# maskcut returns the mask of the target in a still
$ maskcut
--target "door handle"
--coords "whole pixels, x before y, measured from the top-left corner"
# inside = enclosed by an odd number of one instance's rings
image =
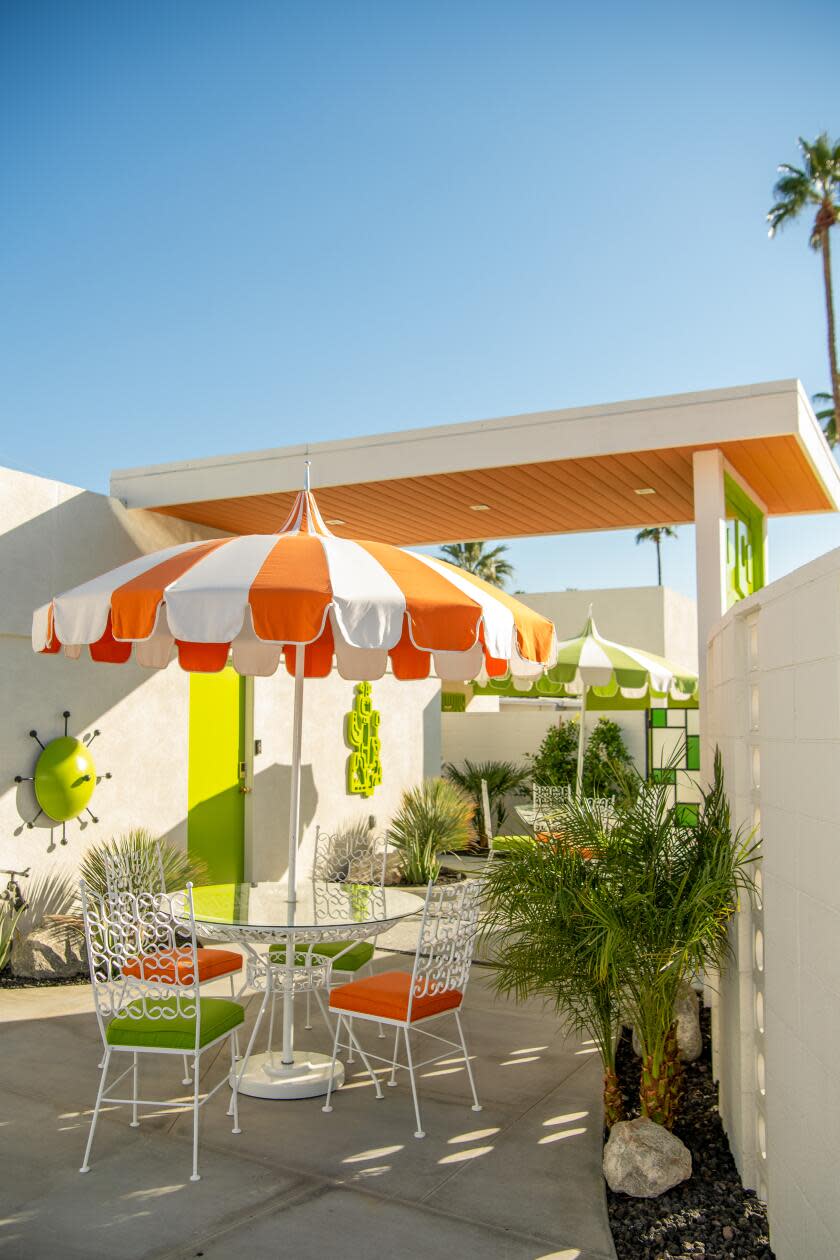
[[[239,788],[240,795],[250,794],[252,790],[250,786],[245,785],[244,783],[240,783]]]

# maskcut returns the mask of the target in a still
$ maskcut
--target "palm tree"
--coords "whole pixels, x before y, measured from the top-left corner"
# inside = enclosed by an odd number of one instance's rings
[[[840,376],[838,370],[832,286],[829,232],[840,216],[840,144],[830,140],[824,131],[811,143],[800,137],[798,143],[804,159],[802,168],[785,163],[778,168],[780,176],[774,187],[776,202],[767,214],[771,239],[779,227],[796,218],[809,207],[816,207],[816,212],[810,236],[810,247],[821,251],[826,311],[831,390],[835,417],[840,406]]]
[[[493,585],[501,588],[514,575],[514,568],[503,555],[508,549],[506,545],[501,544],[487,550],[485,541],[471,541],[473,542],[445,544],[441,548],[442,558]]]
[[[646,541],[653,541],[656,547],[657,559],[657,585],[662,587],[661,541],[665,538],[674,538],[678,535],[676,529],[670,526],[663,525],[655,527],[646,527],[637,533],[635,539],[637,545]]]
[[[812,402],[821,409],[816,410],[816,417],[823,427],[824,434],[830,446],[834,448],[838,443],[835,408],[833,402],[832,395],[819,391],[812,396]]]

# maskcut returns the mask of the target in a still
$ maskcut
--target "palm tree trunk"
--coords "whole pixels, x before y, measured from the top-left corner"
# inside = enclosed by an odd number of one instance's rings
[[[657,562],[658,586],[662,587],[662,576],[661,553],[661,539],[657,537],[656,542]]]
[[[614,1067],[607,1067],[604,1074],[604,1115],[606,1127],[610,1129],[617,1123],[624,1119],[624,1113],[623,1098],[617,1074]]]
[[[827,321],[828,344],[832,394],[834,406],[835,424],[840,423],[840,376],[838,372],[831,270],[830,243],[829,237],[830,229],[827,225],[821,233],[821,242]]]

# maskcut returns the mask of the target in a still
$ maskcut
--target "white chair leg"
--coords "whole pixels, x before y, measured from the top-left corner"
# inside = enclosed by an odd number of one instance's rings
[[[230,987],[230,995],[233,1000],[236,996],[235,985],[235,973],[231,972],[229,975]]]
[[[472,1108],[473,1112],[480,1112],[482,1108],[477,1097],[477,1093],[470,1061],[467,1049],[463,1030],[460,1018],[460,1012],[456,1009],[454,1012],[457,1025],[465,1063],[474,1102]]]
[[[192,1078],[190,1074],[189,1066],[188,1055],[184,1053],[183,1058],[184,1076],[181,1083],[186,1086],[192,1084]]]
[[[139,1127],[138,1108],[139,1072],[138,1054],[135,1051],[133,1055],[132,1078],[132,1118],[130,1122],[130,1127]]]
[[[348,1047],[347,1060],[348,1064],[354,1063],[353,1047],[354,1043],[354,1039],[352,1031],[352,1016],[346,1017],[346,1022],[348,1033]]]
[[[384,1028],[380,1021],[378,1024],[378,1036],[380,1039],[384,1039],[386,1035]]]
[[[343,1016],[339,1015],[337,1019],[333,1046],[331,1070],[327,1093],[324,1106],[321,1111],[328,1113],[332,1111],[331,1098],[337,1056],[339,1037],[343,1020]]]
[[[311,1030],[312,1026],[311,1019],[311,990],[307,990],[306,995],[306,1016],[305,1029]]]
[[[406,1025],[403,1030],[406,1048],[408,1067],[414,1106],[417,1128],[414,1134],[415,1138],[424,1138],[425,1134],[422,1128],[418,1099],[408,1026]]]
[[[237,1041],[235,1030],[230,1039],[231,1067],[232,1089],[232,1106],[233,1126],[232,1131],[235,1135],[241,1133],[238,1118],[238,1079],[236,1071],[237,1047]]]
[[[200,1056],[196,1054],[193,1071],[194,1081],[193,1108],[193,1169],[190,1180],[194,1182],[200,1180],[200,1176],[198,1172],[198,1150],[199,1128],[199,1088],[200,1066]]]
[[[370,1076],[375,1087],[376,1097],[380,1099],[384,1096],[378,1079],[371,1065],[360,1044],[357,1040],[352,1030],[352,1026],[348,1026],[348,1037],[349,1041],[357,1050],[365,1068]]]
[[[89,1169],[89,1159],[103,1094],[105,1087],[111,1052],[110,1049],[105,1052],[97,1095],[82,1166],[80,1168],[80,1173],[87,1173]]]
[[[389,1087],[396,1087],[397,1083],[396,1077],[399,1041],[401,1029],[401,1025],[397,1025],[394,1044],[392,1069],[388,1083]]]
[[[271,997],[270,987],[267,987],[248,1042],[244,1058],[240,1061],[242,1065],[237,1075],[237,1090],[248,1064],[258,1032],[262,1022],[267,1004]],[[231,1100],[228,1109],[228,1114],[233,1115],[233,1105]]]

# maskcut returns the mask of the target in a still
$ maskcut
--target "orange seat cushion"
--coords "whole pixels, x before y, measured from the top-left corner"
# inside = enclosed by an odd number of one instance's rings
[[[124,975],[165,984],[194,984],[192,952],[169,949],[138,959],[131,960],[121,969]],[[217,977],[239,972],[242,966],[242,956],[235,952],[216,948],[198,947],[196,951],[199,984]]]
[[[332,988],[330,995],[330,1008],[377,1017],[406,1021],[412,978],[410,973],[399,971],[390,971]],[[463,996],[460,990],[451,989],[414,997],[411,1010],[411,1022],[459,1007]]]

